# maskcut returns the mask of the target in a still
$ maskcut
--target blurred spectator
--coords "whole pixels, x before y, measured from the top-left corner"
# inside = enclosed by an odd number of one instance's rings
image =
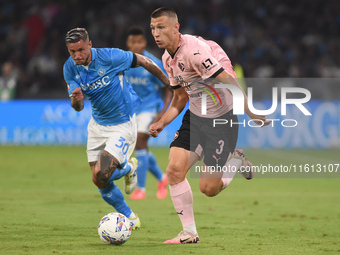
[[[5,101],[9,100],[14,98],[17,84],[18,76],[18,70],[15,68],[11,62],[5,62],[2,67],[1,71],[0,82],[0,100]]]
[[[111,1],[99,0],[95,1],[67,0],[1,0],[0,5],[0,56],[2,63],[9,61],[19,69],[18,86],[16,95],[20,98],[50,98],[67,97],[62,74],[62,65],[68,56],[64,41],[65,33],[70,29],[76,27],[86,27],[91,35],[91,40],[99,47],[114,47],[125,48],[124,32],[129,26],[138,24],[148,28],[152,11],[161,6],[172,6],[179,14],[182,33],[198,34],[207,39],[216,40],[226,51],[233,63],[237,63],[242,66],[246,78],[266,77],[270,78],[285,77],[301,78],[305,77],[340,78],[340,4],[338,0],[319,1],[301,0],[264,0],[260,1],[246,0],[232,0],[228,1],[214,0],[176,0],[172,1],[160,0],[121,0]],[[162,52],[154,43],[150,43],[148,50],[159,58]],[[148,41],[153,42],[152,34],[147,30]]]
[[[23,20],[22,26],[26,31],[27,29],[27,52],[28,56],[32,56],[36,48],[39,44],[41,39],[44,37],[45,31],[45,25],[43,20],[39,12],[40,11],[39,6],[32,6],[28,11],[29,14],[27,18]]]

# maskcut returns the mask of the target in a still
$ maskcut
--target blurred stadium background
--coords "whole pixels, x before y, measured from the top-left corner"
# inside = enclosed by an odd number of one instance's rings
[[[117,47],[125,49],[125,33],[129,26],[137,24],[144,26],[148,37],[148,50],[160,58],[163,51],[156,47],[149,29],[149,16],[152,11],[161,6],[172,6],[178,13],[182,33],[196,34],[216,41],[225,49],[237,71],[246,77],[245,84],[253,87],[256,105],[268,109],[271,105],[271,87],[305,87],[312,93],[312,99],[306,106],[313,116],[305,116],[295,107],[289,107],[287,118],[296,119],[300,123],[294,128],[284,128],[280,125],[263,128],[240,128],[238,147],[247,148],[246,155],[255,164],[288,165],[321,164],[326,166],[340,164],[340,3],[336,0],[319,1],[315,0],[172,0],[87,1],[75,0],[1,0],[0,5],[0,238],[0,254],[81,254],[112,253],[112,247],[101,245],[96,229],[99,219],[113,209],[102,201],[96,187],[92,184],[86,156],[87,123],[91,115],[89,103],[85,101],[85,109],[78,114],[71,108],[62,72],[63,63],[69,57],[64,41],[65,32],[74,27],[87,27],[94,47]],[[125,254],[183,254],[187,253],[246,254],[308,254],[339,253],[340,208],[339,177],[340,169],[332,175],[317,175],[312,179],[307,175],[275,175],[266,179],[257,178],[249,182],[237,177],[229,188],[216,197],[207,199],[198,189],[198,178],[189,178],[195,198],[195,216],[202,241],[199,246],[174,246],[164,249],[163,241],[178,232],[180,225],[169,196],[164,200],[156,200],[156,180],[148,178],[147,201],[128,201],[142,220],[143,230],[134,233],[126,245],[114,249]],[[156,139],[150,139],[150,143],[162,169],[167,167],[168,146],[181,121],[179,117]],[[269,117],[282,119],[279,110]],[[303,177],[293,179],[279,177]]]
[[[218,0],[204,1],[168,1],[160,0],[124,1],[79,1],[26,0],[10,1],[3,0],[0,4],[0,34],[2,39],[0,43],[1,74],[0,79],[0,109],[2,117],[0,121],[0,144],[16,144],[83,145],[86,141],[86,126],[90,113],[89,104],[81,114],[75,113],[69,105],[66,88],[62,73],[63,63],[69,56],[64,43],[65,32],[74,27],[86,27],[95,47],[117,47],[125,49],[125,32],[130,25],[140,24],[146,28],[149,43],[147,49],[160,58],[163,51],[156,47],[149,29],[149,15],[155,8],[166,5],[175,8],[179,15],[182,33],[196,34],[216,41],[225,49],[238,73],[252,79],[291,78],[278,84],[274,82],[265,82],[268,86],[258,86],[254,93],[256,101],[271,99],[271,86],[307,86],[312,94],[312,117],[305,119],[308,123],[289,131],[279,127],[271,129],[275,138],[259,143],[259,134],[253,130],[241,129],[239,145],[244,147],[315,148],[340,148],[340,108],[338,99],[340,95],[340,5],[337,0],[322,1],[292,0],[275,2],[267,0],[258,1],[242,0],[222,1]],[[167,146],[180,122],[176,121],[158,140],[151,139],[152,146]],[[301,85],[300,78],[311,78]],[[300,142],[296,142],[297,136],[301,136]]]
[[[216,41],[225,49],[234,65],[239,64],[243,67],[245,77],[318,77],[329,78],[340,77],[340,6],[337,0],[319,1],[298,0],[276,1],[264,0],[258,1],[242,0],[220,1],[222,0],[199,1],[131,0],[127,6],[126,1],[88,1],[72,0],[68,1],[38,0],[21,0],[15,1],[3,0],[0,4],[0,34],[2,39],[0,43],[0,55],[3,77],[9,72],[16,82],[14,98],[66,98],[65,87],[62,76],[62,66],[68,55],[64,42],[65,32],[72,28],[79,26],[87,28],[95,47],[117,47],[125,49],[125,32],[130,25],[141,24],[147,29],[149,42],[148,49],[160,57],[163,52],[155,47],[149,28],[149,15],[155,8],[166,5],[175,8],[179,15],[182,33],[196,34]]]

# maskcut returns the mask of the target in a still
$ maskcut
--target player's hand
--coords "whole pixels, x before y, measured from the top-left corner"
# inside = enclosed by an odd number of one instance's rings
[[[79,88],[75,88],[72,93],[72,97],[74,97],[78,102],[83,100],[84,98],[83,94],[81,90],[81,88],[77,87]]]
[[[267,120],[267,117],[264,115],[258,115],[251,113],[252,114],[248,114],[248,115],[256,124],[261,126],[261,127],[269,125],[272,121],[273,120]]]
[[[158,121],[159,122],[156,122],[150,125],[149,130],[149,132],[150,136],[155,137],[157,137],[160,132],[164,129],[164,124],[163,126],[162,122]]]

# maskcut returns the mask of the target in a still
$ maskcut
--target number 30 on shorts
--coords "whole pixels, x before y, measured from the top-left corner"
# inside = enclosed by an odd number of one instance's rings
[[[124,142],[127,140],[125,138],[121,137],[120,136],[119,143],[114,145],[118,148],[121,148],[122,150],[123,155],[126,155],[127,151],[128,151],[129,147],[128,143]]]

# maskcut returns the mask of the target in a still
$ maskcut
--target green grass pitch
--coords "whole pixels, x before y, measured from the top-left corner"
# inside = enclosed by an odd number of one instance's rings
[[[127,201],[133,210],[139,214],[142,225],[141,229],[133,232],[128,242],[121,246],[104,245],[97,235],[97,225],[102,216],[115,210],[103,201],[96,187],[92,184],[90,170],[88,166],[84,147],[16,147],[6,146],[0,148],[0,254],[160,254],[340,254],[340,178],[256,178],[250,181],[240,178],[235,178],[229,187],[216,197],[210,198],[206,197],[199,191],[197,178],[188,178],[193,190],[195,217],[201,244],[165,245],[163,241],[176,235],[182,228],[169,196],[163,200],[157,200],[155,193],[156,189],[156,180],[150,174],[147,181],[147,201],[132,201],[126,196]],[[254,164],[267,163],[277,164],[294,162],[295,164],[339,163],[339,150],[314,151],[247,150],[246,155]],[[164,170],[167,164],[168,149],[153,149],[152,150],[158,159],[160,165]],[[118,180],[119,187],[123,187],[123,180]]]

